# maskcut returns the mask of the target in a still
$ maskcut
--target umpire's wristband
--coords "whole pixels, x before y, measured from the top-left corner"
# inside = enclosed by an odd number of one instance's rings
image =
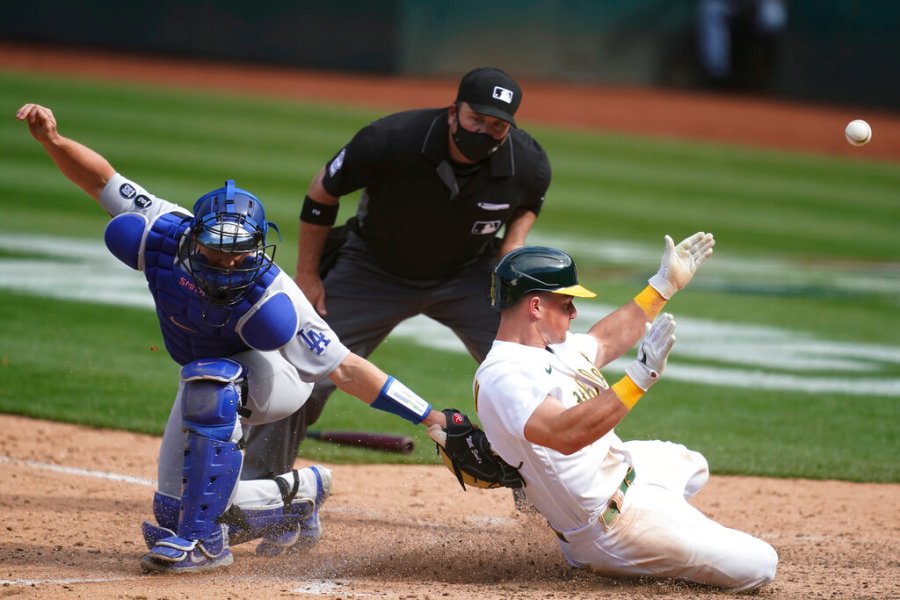
[[[300,220],[312,224],[330,226],[335,223],[339,209],[338,205],[323,204],[306,195],[304,199],[300,216]]]

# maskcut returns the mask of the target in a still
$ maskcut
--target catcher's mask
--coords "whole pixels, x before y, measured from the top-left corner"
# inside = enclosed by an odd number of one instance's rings
[[[512,251],[501,259],[492,272],[490,295],[492,308],[499,309],[511,307],[521,298],[530,292],[543,291],[584,298],[596,298],[595,293],[579,285],[576,266],[570,255],[556,249],[539,246],[525,246]]]
[[[277,226],[267,221],[262,203],[252,194],[236,187],[233,180],[227,180],[225,186],[205,194],[195,203],[185,252],[187,259],[185,263],[195,283],[202,292],[207,303],[212,305],[231,306],[239,302],[243,295],[273,264],[275,245],[265,245],[269,226],[278,231]],[[230,265],[214,264],[203,252],[201,247],[229,255],[242,255],[227,261]]]

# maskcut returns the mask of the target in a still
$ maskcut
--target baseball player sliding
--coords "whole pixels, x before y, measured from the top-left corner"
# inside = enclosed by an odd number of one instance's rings
[[[700,231],[676,245],[668,235],[659,272],[649,279],[649,285],[632,300],[593,325],[586,334],[569,333],[569,323],[577,314],[573,298],[591,298],[596,295],[579,284],[574,261],[558,249],[525,246],[506,255],[495,267],[492,277],[492,304],[501,310],[501,322],[493,347],[475,375],[474,388],[477,414],[495,452],[510,465],[518,465],[527,497],[555,531],[568,564],[612,575],[676,578],[736,591],[752,590],[774,580],[778,559],[775,550],[764,541],[714,522],[686,502],[707,482],[709,474],[705,457],[680,445],[661,441],[622,441],[613,430],[663,373],[674,340],[675,320],[670,314],[659,314],[669,298],[689,283],[698,267],[713,253],[714,235]],[[635,360],[627,367],[625,376],[610,386],[599,370],[634,346],[645,332]]]

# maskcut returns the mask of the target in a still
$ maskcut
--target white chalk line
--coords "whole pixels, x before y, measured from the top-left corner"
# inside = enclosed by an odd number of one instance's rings
[[[36,469],[66,474],[107,480],[128,483],[156,489],[157,482],[154,480],[116,473],[104,471],[62,466],[54,464],[13,458],[8,456],[0,455],[0,463],[20,465]],[[377,511],[330,505],[322,508],[328,513],[349,515],[367,519],[377,520],[390,524],[393,520]],[[482,527],[504,527],[517,523],[515,519],[491,516],[470,515],[463,519],[465,523]],[[407,518],[397,519],[396,523],[408,526],[417,524],[434,526],[433,520],[418,520]]]
[[[70,467],[30,460],[24,460],[0,455],[0,464],[18,465],[45,471],[125,483],[156,489],[156,481],[128,475],[98,470]],[[344,598],[359,598],[376,596],[376,593],[349,591],[346,586],[352,584],[353,580],[341,580],[315,579],[291,589],[291,593],[322,596],[339,592]],[[0,581],[0,586],[16,586],[69,585],[116,582],[137,580],[141,577],[97,577],[88,578],[9,579]],[[407,527],[418,525],[435,529],[434,521],[421,519],[392,519],[376,511],[337,506],[327,506],[322,509],[327,513],[341,514],[380,521],[387,525],[394,524]],[[482,528],[499,528],[511,526],[517,523],[515,519],[501,517],[470,515],[464,519],[464,523]],[[256,580],[256,576],[243,579]]]
[[[72,578],[50,579],[27,579],[5,580],[0,580],[0,586],[28,586],[51,585],[68,585],[98,583],[104,583],[139,580],[139,577],[111,577],[107,578]]]
[[[30,460],[22,460],[0,455],[0,463],[15,464],[22,465],[38,469],[71,475],[76,475],[134,484],[149,487],[156,488],[156,481],[127,475],[95,470],[85,469],[38,462]]]
[[[30,460],[17,459],[7,456],[0,455],[0,463],[24,466],[36,469],[71,475],[102,479],[110,481],[120,482],[156,488],[156,481],[120,474],[102,471],[63,466]],[[138,580],[139,577],[97,577],[92,578],[57,578],[35,579],[10,579],[0,580],[0,586],[29,586],[52,585],[67,585],[103,583]]]

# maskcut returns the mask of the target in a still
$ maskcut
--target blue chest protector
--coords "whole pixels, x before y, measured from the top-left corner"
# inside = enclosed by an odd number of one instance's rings
[[[155,301],[162,334],[167,349],[174,360],[183,365],[198,359],[230,356],[253,348],[259,350],[275,350],[285,345],[296,333],[299,320],[295,307],[286,293],[277,293],[261,300],[281,269],[274,264],[246,292],[238,303],[230,307],[208,306],[208,319],[215,323],[225,323],[220,327],[209,324],[203,315],[204,301],[191,276],[177,261],[179,245],[190,224],[190,218],[174,213],[168,213],[159,217],[148,231],[143,251],[144,271],[150,291]],[[111,252],[124,263],[136,270],[139,266],[141,242],[146,228],[146,218],[136,213],[124,213],[111,220],[106,228],[105,241]],[[240,334],[236,331],[239,321],[249,313],[249,317],[241,328]]]

